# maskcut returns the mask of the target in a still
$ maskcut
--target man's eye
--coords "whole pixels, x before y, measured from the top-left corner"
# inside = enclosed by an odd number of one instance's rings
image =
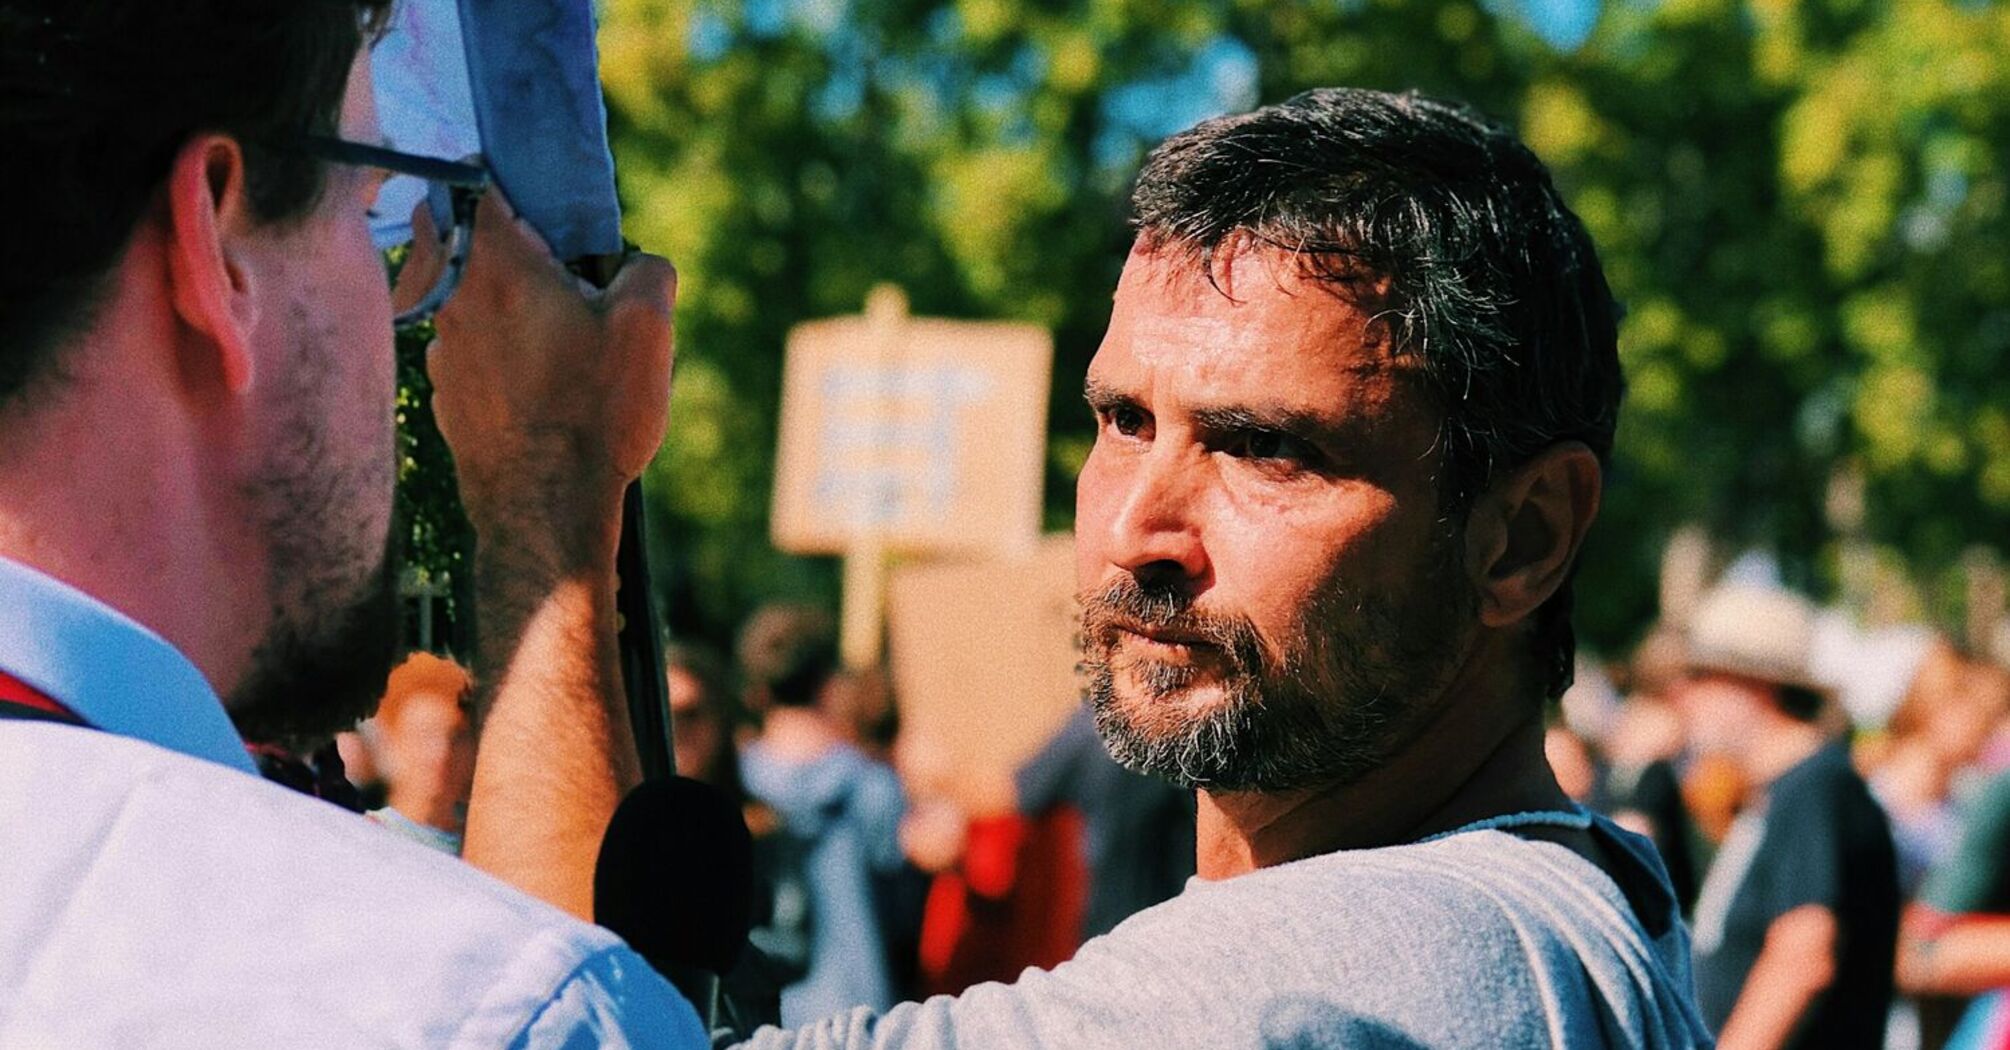
[[[1126,436],[1136,436],[1145,429],[1147,421],[1143,412],[1133,406],[1120,406],[1109,410],[1109,424],[1119,433]]]
[[[1306,441],[1289,435],[1273,431],[1249,431],[1228,445],[1227,452],[1239,458],[1269,461],[1281,461],[1304,465],[1316,458],[1316,452]]]

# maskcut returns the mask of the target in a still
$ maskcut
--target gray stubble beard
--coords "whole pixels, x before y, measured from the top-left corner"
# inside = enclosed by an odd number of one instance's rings
[[[1191,789],[1274,792],[1351,785],[1387,763],[1404,739],[1422,702],[1445,688],[1462,635],[1473,624],[1476,602],[1450,555],[1458,546],[1441,540],[1435,569],[1405,596],[1351,595],[1329,580],[1298,617],[1291,637],[1267,648],[1247,619],[1203,613],[1184,594],[1167,587],[1147,587],[1129,575],[1083,597],[1083,688],[1106,748],[1123,766]],[[1119,620],[1203,634],[1212,645],[1202,667],[1124,655]],[[1204,677],[1212,677],[1224,696],[1207,711],[1181,710]],[[1140,695],[1126,697],[1124,684]]]

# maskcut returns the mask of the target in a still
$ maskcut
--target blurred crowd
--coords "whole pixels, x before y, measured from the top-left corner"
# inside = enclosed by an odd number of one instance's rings
[[[779,605],[759,610],[745,624],[731,659],[701,645],[674,642],[665,653],[677,768],[739,802],[754,837],[757,907],[750,951],[726,984],[740,999],[757,1003],[776,997],[783,1025],[802,1024],[861,1005],[878,1009],[1065,962],[1082,942],[1180,891],[1194,871],[1193,806],[1187,793],[1120,767],[1104,751],[1086,709],[1069,720],[1040,751],[1006,775],[960,762],[945,742],[902,729],[885,674],[841,667],[834,621],[816,607]],[[473,736],[466,717],[469,675],[447,659],[417,652],[395,671],[378,714],[338,741],[344,767],[372,821],[435,848],[456,852],[472,776]]]
[[[2002,989],[2010,985],[2010,728],[2010,671],[1986,654],[1966,651],[1950,639],[1912,628],[1910,644],[1890,645],[1868,635],[1823,644],[1839,617],[1775,585],[1735,582],[1708,594],[1682,623],[1658,627],[1624,661],[1584,662],[1549,731],[1547,749],[1560,781],[1573,796],[1656,841],[1690,918],[1699,1007],[1719,1029],[1735,1011],[1819,993],[1823,999],[1795,1046],[1887,1046],[1893,1050],[1999,1050],[2010,1045],[2010,1019]],[[1892,684],[1889,702],[1860,699],[1872,679]]]
[[[1896,690],[1875,724],[1820,653],[1825,612],[1779,586],[1729,582],[1709,593],[1678,623],[1663,623],[1621,661],[1581,660],[1577,683],[1554,712],[1546,747],[1560,783],[1576,799],[1655,841],[1691,924],[1699,1006],[1719,1029],[1739,1011],[1820,996],[1797,1045],[1884,1045],[1895,1050],[2005,1050],[2010,1038],[2010,669],[1924,630],[1907,646],[1860,645],[1843,664]],[[841,667],[833,620],[813,607],[771,606],[749,618],[730,657],[690,643],[671,645],[666,660],[678,769],[739,803],[755,836],[759,913],[744,971],[727,978],[744,998],[776,997],[783,1024],[962,989],[1065,961],[1083,941],[1178,893],[1193,874],[1192,802],[1186,793],[1123,769],[1107,756],[1084,709],[1007,775],[962,761],[944,742],[903,728],[885,674]],[[340,741],[345,767],[373,821],[439,850],[456,852],[473,768],[467,673],[450,661],[421,652],[397,669],[377,715]]]

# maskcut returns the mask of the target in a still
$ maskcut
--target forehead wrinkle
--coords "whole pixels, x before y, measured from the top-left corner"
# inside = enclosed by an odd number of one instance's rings
[[[1428,384],[1428,371],[1420,355],[1398,352],[1387,318],[1377,313],[1374,281],[1336,282],[1307,269],[1302,260],[1276,248],[1253,246],[1217,255],[1217,265],[1231,271],[1226,288],[1209,284],[1197,260],[1161,245],[1157,250],[1134,248],[1119,284],[1110,355],[1097,355],[1113,372],[1091,364],[1104,375],[1084,386],[1092,404],[1134,399],[1157,387],[1156,376],[1185,375],[1201,383],[1197,390],[1182,381],[1164,393],[1212,394],[1217,407],[1236,407],[1241,398],[1259,398],[1307,417],[1346,421],[1347,429],[1413,431],[1421,448],[1434,447],[1442,411]],[[1120,392],[1108,384],[1118,378],[1133,389]],[[1296,403],[1281,404],[1280,392]]]

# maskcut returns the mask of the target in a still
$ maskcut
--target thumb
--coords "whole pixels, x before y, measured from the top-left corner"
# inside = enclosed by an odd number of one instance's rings
[[[667,318],[673,314],[679,276],[674,266],[664,257],[638,252],[625,259],[613,278],[601,293],[603,303],[611,310],[619,311],[640,310]]]
[[[415,209],[411,222],[413,240],[393,289],[392,299],[394,312],[401,314],[416,304],[439,279],[446,263],[446,254],[427,202],[422,199]]]

